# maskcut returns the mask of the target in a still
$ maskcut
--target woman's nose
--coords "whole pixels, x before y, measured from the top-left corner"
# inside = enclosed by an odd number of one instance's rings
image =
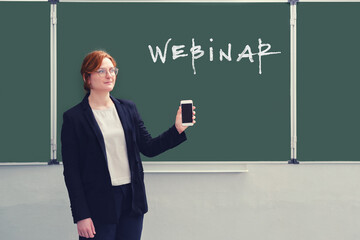
[[[111,75],[110,70],[106,70],[106,78],[111,78],[112,77],[112,73]]]

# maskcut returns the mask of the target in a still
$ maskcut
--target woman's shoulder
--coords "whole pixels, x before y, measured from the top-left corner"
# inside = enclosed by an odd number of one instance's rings
[[[65,116],[73,116],[79,114],[79,113],[81,109],[81,103],[78,103],[78,104],[65,111],[63,114]]]
[[[136,106],[134,102],[130,100],[126,99],[118,98],[113,98],[118,101],[118,104],[119,102],[122,106],[130,108],[136,108]]]
[[[134,106],[136,104],[132,101],[127,99],[118,99],[117,97],[117,99],[121,104]]]

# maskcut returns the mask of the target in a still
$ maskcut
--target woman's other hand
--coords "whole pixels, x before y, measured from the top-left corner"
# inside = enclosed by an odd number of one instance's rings
[[[187,129],[188,126],[183,126],[182,123],[182,117],[181,106],[179,106],[176,117],[175,126],[179,134],[180,134]],[[193,125],[194,124],[196,123],[195,118],[196,118],[195,116],[196,112],[194,110],[195,110],[195,106],[193,106]]]
[[[96,235],[95,228],[93,222],[91,218],[88,218],[81,220],[77,222],[77,227],[79,236],[87,238],[94,238],[95,233]]]

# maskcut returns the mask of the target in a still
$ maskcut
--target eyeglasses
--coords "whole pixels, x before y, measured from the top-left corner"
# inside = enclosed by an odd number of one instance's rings
[[[119,69],[117,68],[111,68],[108,70],[111,76],[116,76],[118,73]],[[99,74],[99,76],[104,77],[105,77],[107,73],[107,69],[100,69],[95,72]]]

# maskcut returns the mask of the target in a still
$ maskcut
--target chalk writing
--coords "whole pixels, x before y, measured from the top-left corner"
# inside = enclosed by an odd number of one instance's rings
[[[248,45],[245,46],[242,52],[237,54],[236,62],[239,62],[243,59],[248,59],[250,63],[254,63],[254,56],[258,55],[259,69],[259,74],[262,74],[262,57],[265,56],[277,54],[281,54],[281,52],[270,52],[271,46],[269,43],[263,43],[261,37],[258,40],[258,52],[253,53],[251,47]],[[148,45],[149,52],[152,59],[155,64],[159,58],[163,65],[166,61],[169,43],[173,40],[170,37],[166,42],[162,51],[159,46],[155,46],[155,53],[152,46]],[[196,73],[195,61],[200,58],[204,56],[205,52],[200,45],[196,45],[194,37],[192,38],[190,52],[193,72],[195,76]],[[185,53],[185,45],[173,45],[171,48],[173,60],[184,57],[188,57],[189,53]],[[228,42],[227,50],[219,49],[219,60],[221,61],[226,60],[230,62],[232,61],[232,44]],[[209,46],[209,61],[212,62],[214,61],[214,48]],[[208,41],[212,42],[215,40],[211,37]]]

